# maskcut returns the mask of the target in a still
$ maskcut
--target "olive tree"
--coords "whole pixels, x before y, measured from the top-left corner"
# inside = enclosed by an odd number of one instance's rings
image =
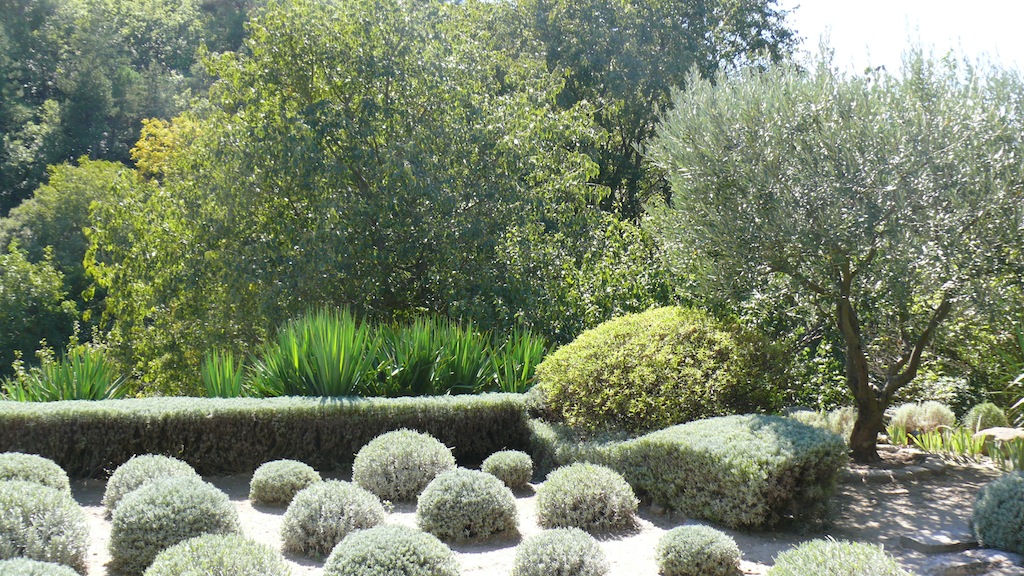
[[[656,228],[686,260],[702,262],[705,272],[724,283],[770,290],[772,286],[802,295],[831,317],[845,347],[846,384],[859,412],[849,444],[857,461],[877,460],[876,442],[886,408],[897,391],[915,379],[930,344],[966,300],[1006,279],[1021,278],[1024,205],[1024,84],[1016,72],[976,67],[947,58],[939,62],[914,52],[907,56],[901,76],[880,71],[862,76],[845,76],[823,61],[806,70],[783,64],[763,73],[753,71],[708,81],[693,76],[686,91],[676,93],[651,148],[651,158],[668,173],[673,187],[672,204],[658,211]]]

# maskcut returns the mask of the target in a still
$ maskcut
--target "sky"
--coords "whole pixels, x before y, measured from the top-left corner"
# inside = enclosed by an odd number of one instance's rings
[[[1006,68],[1024,69],[1024,0],[852,0],[778,0],[778,7],[793,10],[787,20],[803,39],[802,49],[817,54],[820,37],[828,33],[830,46],[835,50],[834,65],[851,72],[859,72],[868,67],[884,66],[890,72],[899,73],[902,52],[914,41],[940,57],[953,50],[966,56],[973,61],[982,58]]]

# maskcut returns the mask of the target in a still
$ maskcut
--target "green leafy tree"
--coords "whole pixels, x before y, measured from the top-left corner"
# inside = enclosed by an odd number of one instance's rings
[[[857,404],[858,415],[849,443],[857,461],[877,460],[876,439],[883,426],[883,413],[897,391],[915,379],[928,346],[968,298],[990,288],[994,280],[1021,276],[1024,173],[1022,82],[1018,74],[997,69],[983,70],[948,59],[938,62],[916,53],[909,55],[900,78],[883,72],[848,78],[822,62],[807,72],[783,64],[765,73],[748,72],[710,82],[693,76],[686,91],[677,93],[652,148],[652,158],[669,173],[673,186],[672,206],[663,214],[662,226],[698,259],[715,263],[706,270],[722,283],[788,290],[815,304],[833,323],[843,342],[847,388]]]

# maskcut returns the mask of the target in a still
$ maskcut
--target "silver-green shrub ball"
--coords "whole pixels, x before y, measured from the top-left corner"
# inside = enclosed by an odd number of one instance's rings
[[[171,457],[160,455],[142,455],[133,457],[116,469],[107,482],[102,502],[108,516],[112,514],[118,504],[124,496],[149,482],[168,478],[183,477],[199,479],[198,473],[188,464],[182,461]]]
[[[321,480],[320,474],[307,464],[293,460],[275,460],[264,464],[256,469],[251,480],[249,498],[253,503],[274,506],[287,506],[298,492]]]
[[[1005,427],[1009,426],[1009,421],[1005,412],[991,401],[973,406],[963,418],[962,423],[964,426],[974,432],[990,428],[999,427]]]
[[[1014,471],[983,486],[975,499],[972,518],[972,523],[977,540],[985,546],[1017,553],[1024,554],[1024,471]]]
[[[280,554],[272,548],[237,534],[207,534],[183,541],[161,552],[146,571],[144,576],[291,576],[291,571]]]
[[[430,435],[406,429],[402,429],[382,434],[365,445],[356,455],[353,466],[353,481],[382,499],[393,501],[406,501],[415,499],[438,473],[455,468],[455,460],[449,448]]]
[[[774,566],[768,570],[768,576],[912,576],[912,574],[902,569],[896,560],[879,546],[862,543],[826,539],[808,541],[791,550],[781,553],[776,557]]]
[[[455,542],[474,539],[484,539],[494,536],[515,533],[519,524],[515,498],[510,489],[494,476],[480,471],[459,468],[439,473],[427,486],[418,498],[416,516],[418,527],[446,542]]]
[[[114,510],[109,548],[111,557],[110,566],[127,574],[141,574],[153,561],[160,552],[185,540],[206,534],[224,534],[241,533],[237,512],[225,493],[198,478],[181,477],[153,481],[126,495]]]
[[[324,565],[324,576],[459,576],[460,568],[454,553],[443,543],[432,535],[405,526],[395,525],[383,525],[370,529],[353,532],[337,545]]]
[[[481,470],[496,477],[512,490],[516,490],[526,487],[533,475],[533,461],[529,454],[520,451],[508,450],[496,452],[483,461]]]
[[[931,432],[942,426],[952,427],[956,424],[955,414],[950,408],[937,401],[927,401],[919,403],[904,403],[893,410],[890,425],[896,427],[902,428],[908,432],[916,434]]]
[[[0,561],[0,573],[4,576],[79,576],[77,572],[71,568],[67,566],[50,562],[46,562],[22,558],[13,559]]]
[[[19,480],[33,482],[70,494],[70,484],[68,476],[64,470],[52,460],[37,455],[25,454],[13,452],[0,453],[0,481],[13,480]]]
[[[555,528],[526,538],[516,549],[514,563],[510,576],[605,576],[609,570],[609,565],[606,555],[592,536],[577,528]]]
[[[732,576],[740,574],[740,551],[734,539],[721,531],[705,526],[682,526],[671,530],[662,536],[656,548],[656,558],[660,576]]]
[[[281,531],[284,544],[284,550],[319,558],[327,556],[337,544],[351,532],[376,526],[384,521],[386,513],[379,499],[372,493],[352,483],[334,480],[329,480],[314,484],[295,495],[284,516]]]
[[[578,463],[559,468],[551,472],[543,484],[538,488],[536,501],[539,524],[545,528],[559,528],[576,527],[592,533],[628,529],[634,526],[638,502],[631,487],[620,474],[607,467],[588,463]]]
[[[62,564],[84,573],[88,537],[89,533],[84,512],[69,493],[36,483],[18,480],[0,482],[0,559],[25,558]]]

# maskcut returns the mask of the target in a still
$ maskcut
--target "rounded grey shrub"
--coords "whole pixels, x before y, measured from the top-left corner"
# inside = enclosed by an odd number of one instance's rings
[[[536,501],[539,524],[545,528],[577,527],[591,533],[626,529],[634,527],[638,502],[631,487],[620,474],[607,467],[588,463],[579,463],[559,468],[550,473],[544,483],[538,488]]]
[[[734,539],[721,531],[705,526],[681,526],[667,532],[659,541],[656,551],[656,558],[660,576],[732,576],[739,575],[740,551]]]
[[[180,460],[167,456],[150,454],[133,457],[116,469],[107,482],[102,502],[108,516],[112,514],[118,504],[124,496],[146,484],[155,480],[180,477],[200,479],[198,473],[188,464]]]
[[[609,572],[609,565],[606,555],[592,536],[577,528],[555,528],[526,538],[516,549],[514,563],[510,576],[603,576]]]
[[[450,449],[430,435],[406,429],[401,429],[382,434],[365,445],[356,455],[353,466],[353,481],[382,499],[394,501],[414,500],[438,473],[455,468],[455,460]]]
[[[0,481],[15,480],[34,482],[70,494],[70,485],[68,476],[64,470],[52,460],[37,455],[25,454],[13,452],[0,453]]]
[[[895,559],[878,546],[868,544],[828,539],[808,541],[795,548],[780,554],[776,557],[774,566],[768,570],[768,576],[913,576],[910,572],[903,570]]]
[[[1024,471],[1009,472],[1002,477],[983,486],[976,497],[973,510],[972,521],[975,535],[980,543],[986,546],[1024,555]]]
[[[1009,426],[1009,421],[1004,411],[996,405],[990,402],[987,402],[973,406],[964,417],[961,423],[967,428],[974,432],[990,428],[999,427],[1005,427]]]
[[[930,432],[942,426],[950,427],[956,425],[956,419],[952,410],[943,404],[935,401],[927,401],[920,403],[906,403],[899,406],[893,411],[890,425],[902,428],[908,432],[916,434]]]
[[[84,512],[68,493],[32,482],[22,481],[1,481],[0,486],[0,559],[9,559],[21,557],[67,565],[80,572],[84,572],[88,533]]]
[[[284,459],[265,463],[256,469],[251,480],[249,498],[253,503],[274,506],[287,506],[298,492],[321,480],[320,474],[307,464],[298,461]]]
[[[454,553],[443,543],[434,536],[409,527],[397,525],[383,525],[370,529],[353,532],[336,546],[324,565],[324,576],[459,576],[460,568]]]
[[[161,552],[146,571],[144,576],[290,576],[291,572],[280,554],[270,547],[236,534],[207,534],[186,540]]]
[[[352,483],[334,480],[329,480],[314,484],[295,495],[284,516],[281,531],[285,550],[319,558],[328,555],[337,544],[351,532],[376,526],[384,521],[386,513],[379,499],[372,493]]]
[[[152,481],[125,496],[114,510],[109,548],[111,557],[110,566],[127,574],[141,574],[153,561],[160,552],[185,540],[206,534],[225,534],[240,533],[240,525],[236,510],[225,493],[198,478],[180,477]]]
[[[483,461],[481,470],[496,477],[511,489],[516,490],[526,487],[533,475],[533,461],[529,454],[520,451],[508,450],[496,452]]]
[[[455,542],[474,539],[485,539],[492,536],[513,533],[518,529],[518,518],[515,498],[510,489],[494,476],[480,471],[459,468],[438,474],[423,491],[418,498],[416,516],[418,527],[446,542]]]
[[[0,573],[4,576],[79,576],[77,572],[71,568],[67,566],[50,562],[46,562],[22,558],[13,559],[0,561]]]

